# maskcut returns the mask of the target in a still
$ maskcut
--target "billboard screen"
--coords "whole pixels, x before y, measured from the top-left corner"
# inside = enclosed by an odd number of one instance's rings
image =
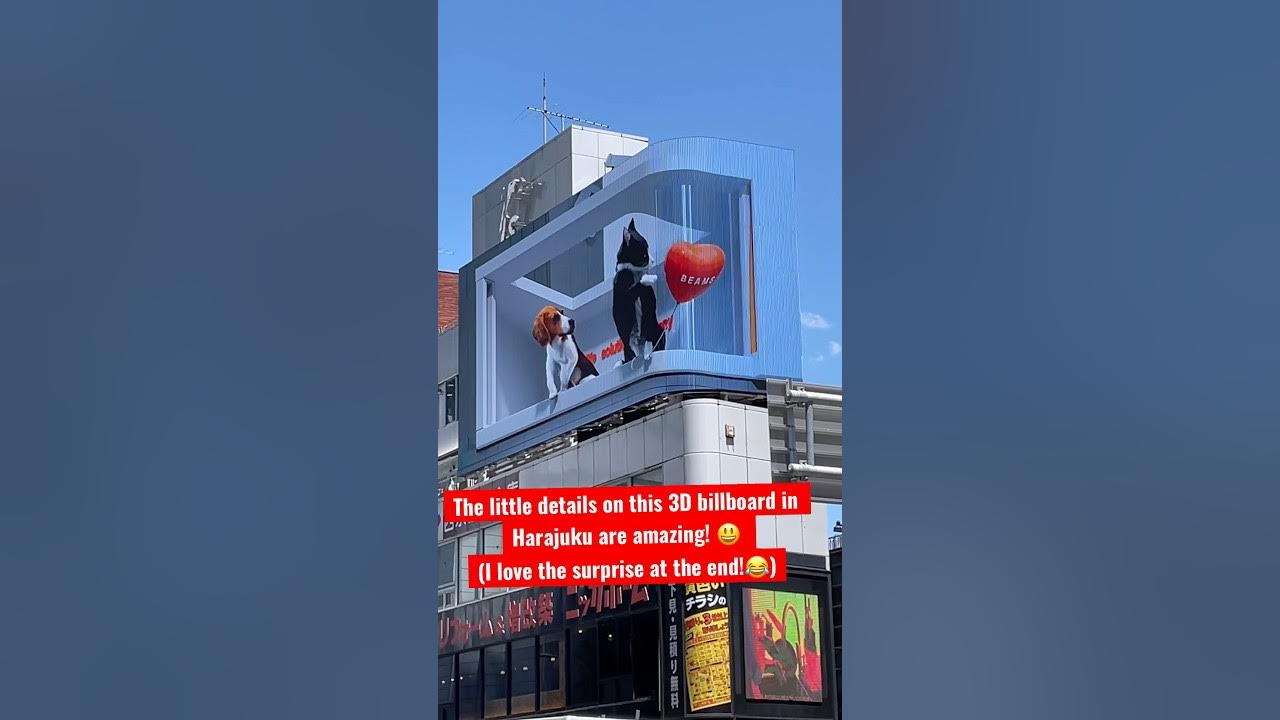
[[[753,588],[743,590],[744,605],[743,624],[746,690],[747,699],[785,702],[821,703],[823,699],[821,625],[818,596],[813,594]]]
[[[474,435],[461,441],[463,448],[481,448],[631,384],[636,379],[653,374],[687,372],[745,377],[795,376],[799,366],[797,293],[789,152],[731,142],[695,139],[654,144],[605,177],[601,187],[534,231],[499,246],[464,268],[463,339],[474,373],[463,373],[462,402],[471,404],[462,420],[471,420]],[[773,316],[788,313],[789,330]]]

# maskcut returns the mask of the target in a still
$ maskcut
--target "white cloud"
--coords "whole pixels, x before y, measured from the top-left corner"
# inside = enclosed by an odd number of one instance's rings
[[[802,326],[809,329],[828,329],[832,326],[829,321],[819,314],[803,311],[801,311],[800,318]]]
[[[833,341],[829,341],[829,354],[833,357],[840,354],[842,350],[842,346],[841,343]]]

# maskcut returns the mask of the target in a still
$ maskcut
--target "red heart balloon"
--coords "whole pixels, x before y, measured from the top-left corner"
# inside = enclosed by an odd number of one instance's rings
[[[664,269],[668,287],[678,303],[683,303],[693,299],[704,292],[721,274],[725,261],[725,254],[721,248],[712,244],[693,244],[685,242],[677,242],[669,250],[664,261]]]

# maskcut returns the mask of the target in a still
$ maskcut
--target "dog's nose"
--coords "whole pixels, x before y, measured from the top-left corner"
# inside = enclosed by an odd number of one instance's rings
[[[573,331],[575,327],[575,320],[571,319],[569,319],[569,324],[570,332],[574,332]]]

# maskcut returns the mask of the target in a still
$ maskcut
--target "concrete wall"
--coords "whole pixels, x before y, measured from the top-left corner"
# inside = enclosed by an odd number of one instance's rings
[[[528,222],[547,212],[605,174],[605,160],[611,155],[634,155],[649,145],[646,138],[601,129],[570,126],[497,178],[485,188],[473,196],[473,258],[500,242],[499,231],[504,193],[509,181],[518,177],[542,183],[519,214]]]

